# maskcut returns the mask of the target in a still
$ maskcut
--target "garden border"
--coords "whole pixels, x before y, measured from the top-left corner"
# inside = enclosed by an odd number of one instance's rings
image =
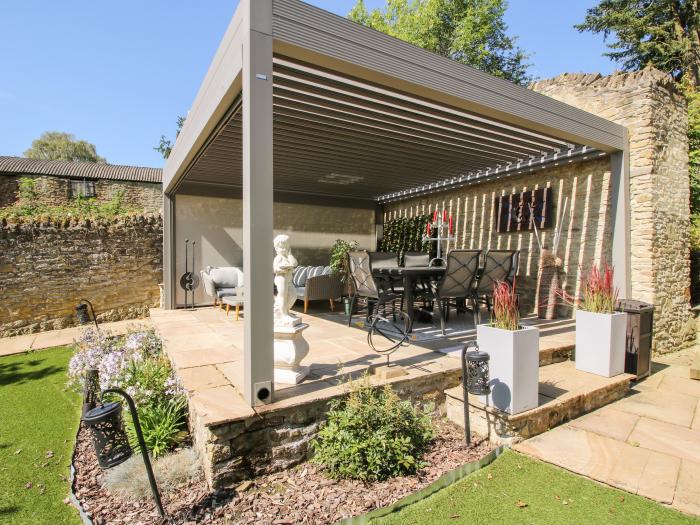
[[[79,436],[82,429],[82,415],[77,429],[73,446],[73,451],[71,457],[70,474],[69,483],[70,481],[69,494],[69,498],[72,504],[78,511],[80,519],[84,525],[94,525],[94,524],[85,511],[75,493],[76,472],[75,461]]]
[[[385,516],[398,511],[408,506],[423,500],[458,481],[490,464],[507,449],[511,448],[506,445],[501,445],[479,460],[470,462],[444,474],[439,478],[424,488],[414,493],[408,495],[389,506],[376,509],[366,514],[347,518],[335,523],[337,525],[366,525],[373,519]]]

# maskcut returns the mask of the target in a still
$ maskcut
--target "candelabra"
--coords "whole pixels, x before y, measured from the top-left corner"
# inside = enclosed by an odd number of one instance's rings
[[[437,255],[430,263],[432,267],[438,261],[444,261],[442,254],[442,241],[454,241],[453,230],[453,220],[450,214],[448,218],[447,210],[443,210],[441,214],[436,210],[433,215],[433,220],[427,224],[426,233],[423,237],[423,242],[437,242],[436,249]],[[435,230],[436,236],[431,235]]]

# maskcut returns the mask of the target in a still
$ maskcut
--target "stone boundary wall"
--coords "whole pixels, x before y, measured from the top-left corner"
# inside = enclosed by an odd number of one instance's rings
[[[654,349],[661,353],[676,350],[695,339],[695,326],[690,310],[689,192],[687,126],[687,107],[685,98],[670,77],[652,67],[633,73],[618,73],[605,77],[598,74],[566,74],[555,78],[534,83],[531,88],[546,95],[623,125],[629,130],[630,152],[631,245],[631,262],[632,298],[655,304],[654,329]]]
[[[0,174],[0,207],[9,206],[19,201],[18,188],[18,180],[23,177],[35,179],[37,187],[37,203],[44,205],[53,206],[68,205],[72,199],[69,193],[69,178],[34,174],[14,175]],[[123,201],[125,205],[143,209],[147,212],[157,212],[162,209],[162,185],[158,183],[100,179],[95,180],[96,201],[102,203],[108,203],[120,190],[124,192]]]
[[[49,220],[35,220],[19,223],[0,222],[0,337],[68,327],[76,324],[75,305],[83,298],[91,300],[100,321],[109,321],[139,317],[147,313],[149,307],[158,305],[160,296],[159,284],[162,280],[162,217],[158,215],[138,215],[98,221],[78,220],[53,221]]]

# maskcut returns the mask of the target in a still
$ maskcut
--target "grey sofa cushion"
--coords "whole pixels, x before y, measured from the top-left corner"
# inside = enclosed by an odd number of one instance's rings
[[[224,288],[234,288],[241,285],[242,283],[239,278],[240,270],[235,267],[220,267],[216,268],[212,268],[209,273],[209,276],[217,289]]]
[[[293,277],[293,285],[296,287],[301,287],[305,286],[306,281],[308,272],[311,267],[305,266],[298,266],[295,270]]]
[[[237,289],[234,287],[227,287],[223,288],[218,288],[216,292],[217,296],[220,298],[237,295]]]

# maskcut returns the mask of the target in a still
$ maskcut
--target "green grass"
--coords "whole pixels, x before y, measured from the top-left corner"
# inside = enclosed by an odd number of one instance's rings
[[[634,525],[657,524],[699,524],[700,520],[682,514],[641,497],[610,488],[568,472],[510,451],[507,451],[490,465],[422,501],[382,518],[372,520],[371,525],[492,524],[506,525],[515,524],[570,524],[585,525],[627,524]]]
[[[68,480],[72,449],[80,415],[80,396],[66,388],[66,367],[72,351],[71,347],[59,347],[32,353],[0,358],[0,524],[79,524],[80,520],[74,507],[63,502],[69,491]]]

